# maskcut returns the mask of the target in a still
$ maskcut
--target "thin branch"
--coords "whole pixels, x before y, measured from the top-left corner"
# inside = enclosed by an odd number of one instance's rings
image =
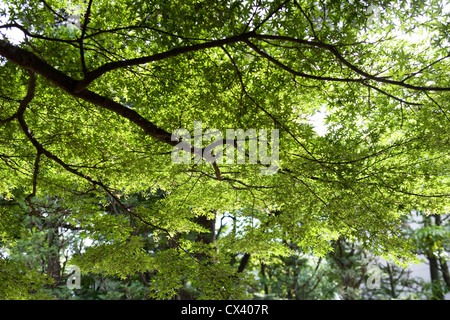
[[[238,75],[239,80],[242,88],[242,90],[247,97],[260,109],[270,117],[275,123],[280,125],[297,143],[301,146],[312,159],[305,157],[305,158],[309,160],[318,161],[317,160],[314,156],[303,143],[300,142],[290,131],[290,130],[279,121],[270,113],[264,108],[250,95],[246,89],[245,85],[242,78],[242,75],[234,60],[227,50],[223,47],[222,48],[222,49],[226,54],[229,58],[235,69]]]
[[[240,35],[218,40],[181,47],[176,48],[149,56],[107,63],[88,73],[86,77],[77,85],[76,92],[79,92],[85,89],[90,83],[104,74],[113,70],[126,67],[144,64],[157,61],[163,60],[171,57],[175,57],[182,54],[193,52],[216,47],[220,47],[224,45],[240,42],[248,38],[255,33],[249,32]]]
[[[320,197],[315,191],[311,189],[312,188],[301,179],[298,178],[294,176],[292,176],[294,179],[298,181],[306,187],[314,196],[315,197],[321,202],[326,206],[324,207],[328,207],[328,206],[327,202]]]
[[[437,105],[440,110],[443,114],[449,123],[450,123],[450,120],[446,113],[442,108],[440,104],[439,104],[430,96],[429,95],[427,92],[425,92],[426,96],[436,105]]]
[[[448,55],[441,58],[431,63],[419,70],[411,74],[402,80],[400,81],[403,82],[404,82],[409,79],[415,76],[420,73],[421,73],[435,64],[445,59],[450,57],[450,54],[448,54]]]
[[[408,105],[422,106],[424,104],[420,103],[417,103],[409,102],[400,98],[394,96],[383,90],[371,85],[367,83],[362,83],[363,85],[373,89],[395,100]]]
[[[201,173],[201,175],[205,176],[212,179],[220,180],[228,182],[236,182],[246,187],[244,188],[237,188],[233,186],[233,189],[247,189],[247,190],[251,188],[254,189],[273,189],[277,187],[273,186],[268,186],[250,185],[245,183],[239,180],[231,178],[225,177],[218,178],[201,170],[195,170],[191,169],[186,171],[189,172],[195,173],[193,172]]]
[[[384,78],[374,76],[360,69],[348,61],[339,53],[335,47],[329,46],[328,50],[335,55],[335,57],[350,69],[354,71],[354,72],[367,78],[375,81],[394,85],[404,87],[410,89],[421,91],[450,91],[450,87],[430,87],[418,86],[405,83],[403,81],[399,81],[391,80]]]
[[[27,93],[23,100],[21,102],[19,106],[18,110],[15,115],[15,117],[19,122],[24,129],[23,125],[24,121],[23,115],[27,107],[34,97],[35,93],[36,85],[36,77],[33,72],[29,72],[29,79]],[[40,158],[42,153],[40,149],[37,149],[37,153],[34,164],[34,169],[32,183],[32,193],[27,196],[26,199],[29,203],[31,208],[32,206],[31,201],[31,197],[36,195],[37,182],[37,178],[39,167]],[[23,131],[28,135],[32,135],[31,130]]]
[[[12,121],[15,119],[16,119],[16,114],[13,115],[5,119],[1,120],[0,121],[0,126]]]
[[[136,25],[132,25],[124,27],[120,27],[109,29],[104,30],[90,27],[89,30],[96,31],[86,35],[85,38],[86,39],[92,38],[100,34],[107,33],[114,33],[120,31],[137,29],[141,29],[150,30],[158,33],[167,35],[171,37],[189,41],[211,41],[211,39],[205,38],[188,37],[179,35],[163,30],[142,24]],[[148,40],[148,38],[133,36],[136,38]],[[120,34],[124,36],[128,34],[126,34]]]
[[[37,151],[36,159],[35,159],[33,176],[32,185],[32,193],[28,196],[31,197],[32,197],[36,195],[37,187],[37,178],[39,170],[39,164],[41,155],[41,151]]]
[[[65,20],[65,18],[57,12],[48,4],[47,3],[45,0],[41,0],[41,3],[43,3],[45,7],[46,7],[56,16],[63,21]]]
[[[383,185],[387,188],[396,192],[398,192],[404,194],[420,197],[431,198],[437,198],[450,197],[450,194],[440,194],[432,195],[420,194],[412,192],[400,190],[393,187],[384,182],[381,178],[378,177],[378,180],[382,182]]]
[[[282,3],[272,12],[257,25],[256,24],[255,28],[252,30],[255,31],[262,27],[262,25],[263,25],[276,14],[277,14],[279,10],[281,10],[282,7],[285,7],[283,6],[291,0],[287,0]]]
[[[243,33],[247,32],[250,25],[254,18],[258,12],[258,8],[256,8],[252,14],[252,15],[246,25],[244,29]]]
[[[93,0],[89,0],[89,1],[84,17],[84,19],[81,31],[82,31],[82,35],[81,38],[84,38],[84,36],[86,32],[87,26],[89,22],[91,10],[91,5],[92,7]]]
[[[432,87],[418,86],[405,83],[402,81],[389,80],[384,77],[378,77],[370,74],[360,69],[351,63],[342,56],[335,46],[321,42],[317,42],[304,40],[286,36],[256,34],[248,38],[279,40],[298,43],[321,48],[328,50],[331,53],[341,62],[351,70],[365,78],[359,79],[347,79],[334,78],[328,79],[324,77],[318,77],[318,80],[343,81],[348,82],[360,82],[368,80],[373,80],[378,82],[390,84],[419,91],[450,91],[450,87]],[[256,51],[272,62],[276,64],[292,74],[297,74],[302,77],[302,74],[297,72],[286,66],[277,60],[271,57],[256,46],[247,39],[245,42]],[[311,77],[311,75],[303,75],[306,77]]]
[[[6,166],[15,171],[19,172],[25,176],[29,174],[28,173],[21,170],[21,167],[23,166],[20,165],[12,159],[11,158],[10,156],[5,156],[1,154],[0,155],[0,160],[2,160],[5,164]],[[9,163],[12,162],[13,164]],[[15,167],[13,165],[14,163]]]
[[[77,42],[79,40],[72,39],[74,40],[66,39],[54,38],[36,34],[34,34],[30,32],[24,27],[16,23],[8,23],[10,24],[5,24],[0,26],[0,29],[9,28],[16,28],[22,31],[25,35],[31,37],[29,38],[34,38],[44,40],[59,42],[64,43],[73,44]]]

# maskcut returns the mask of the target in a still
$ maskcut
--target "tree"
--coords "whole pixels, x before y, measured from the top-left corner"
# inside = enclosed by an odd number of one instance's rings
[[[288,256],[292,251],[287,242],[321,257],[333,249],[331,241],[344,237],[402,264],[414,258],[410,242],[400,234],[401,216],[413,209],[444,213],[448,207],[448,102],[450,87],[448,73],[448,14],[441,1],[381,1],[341,3],[333,1],[121,1],[7,0],[3,9],[0,79],[0,192],[7,201],[15,201],[14,192],[22,188],[26,214],[31,217],[42,199],[57,199],[70,214],[57,223],[71,223],[87,231],[87,236],[108,238],[72,260],[85,269],[121,277],[152,271],[161,276],[153,292],[156,298],[176,297],[187,284],[194,286],[197,297],[218,298],[240,297],[244,292],[236,286],[250,260],[267,259],[273,256]],[[213,238],[216,221],[230,212],[243,226],[218,239]],[[126,205],[128,198],[144,190],[162,190],[166,195],[151,205]],[[242,136],[224,137],[227,128],[255,134],[260,150],[266,146],[271,156],[252,151],[252,139],[242,154]],[[150,227],[156,238],[164,237],[170,247],[154,255],[144,247],[150,236],[142,229]],[[322,109],[326,114],[327,133],[319,136],[307,119]],[[97,208],[113,201],[118,213],[112,216]],[[172,162],[181,144],[188,163]],[[15,40],[7,35],[8,30],[19,30],[24,37]],[[7,205],[1,211],[9,218],[15,216]],[[208,134],[216,137],[213,155]],[[80,23],[64,23],[80,14]],[[186,129],[181,137],[171,135],[178,129]],[[369,8],[378,8],[376,17]],[[223,135],[212,135],[215,128]],[[428,35],[418,39],[419,31]]]

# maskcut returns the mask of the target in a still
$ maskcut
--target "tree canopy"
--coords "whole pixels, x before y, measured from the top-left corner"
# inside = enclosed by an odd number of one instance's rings
[[[436,214],[448,212],[449,192],[450,87],[449,10],[444,1],[263,1],[201,1],[7,0],[1,8],[0,75],[0,242],[10,244],[31,234],[22,226],[77,233],[72,242],[89,239],[92,244],[78,251],[71,249],[69,262],[87,272],[125,277],[152,271],[151,291],[155,298],[172,298],[186,282],[198,290],[198,298],[238,298],[246,295],[242,284],[249,280],[243,271],[252,259],[268,260],[274,256],[290,257],[297,248],[320,257],[334,250],[333,241],[346,238],[400,264],[415,259],[411,243],[400,231],[403,216],[414,210]],[[268,165],[259,158],[255,164],[248,151],[242,161],[203,161],[194,150],[204,151],[211,141],[206,135],[209,128],[225,133],[227,129],[255,130],[259,140],[268,140],[269,152],[279,151],[276,173],[262,174]],[[174,163],[172,155],[178,142],[172,135],[177,129],[187,129],[193,139],[184,139],[189,145],[189,163]],[[4,259],[5,270],[16,270],[19,282],[28,283],[20,268]],[[230,144],[218,139],[220,146],[238,156],[237,139]],[[195,142],[194,122],[201,122],[203,141]],[[322,114],[324,132],[319,132],[311,120]],[[34,232],[37,241],[53,241],[54,232],[40,239]],[[53,269],[53,279],[61,282],[59,270]],[[271,140],[275,128],[279,134],[278,141]]]

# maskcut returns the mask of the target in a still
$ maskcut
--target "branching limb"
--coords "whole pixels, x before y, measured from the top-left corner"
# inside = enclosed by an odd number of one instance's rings
[[[11,116],[5,119],[0,120],[0,126],[10,122],[14,120],[16,117],[15,113],[14,115]]]
[[[78,40],[72,39],[66,39],[54,38],[41,35],[32,33],[27,29],[23,26],[17,23],[9,23],[0,26],[0,29],[16,28],[20,30],[27,36],[31,38],[33,38],[50,41],[63,43],[72,44],[76,44]]]
[[[292,74],[308,78],[319,80],[337,81],[344,82],[357,82],[361,83],[370,80],[402,87],[409,89],[420,91],[450,91],[450,87],[434,87],[420,86],[404,83],[404,80],[400,81],[391,80],[384,77],[380,77],[372,75],[362,70],[344,58],[334,45],[327,44],[322,42],[309,41],[286,36],[269,35],[257,34],[258,35],[253,35],[244,41],[246,44],[259,54],[278,66]],[[269,55],[263,51],[249,40],[251,38],[292,42],[304,45],[321,48],[326,50],[333,54],[337,59],[339,61],[357,74],[364,78],[353,78],[347,79],[343,78],[323,77],[310,75],[295,71]]]

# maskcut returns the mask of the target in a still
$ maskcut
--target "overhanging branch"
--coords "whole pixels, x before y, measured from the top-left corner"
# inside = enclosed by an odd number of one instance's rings
[[[222,39],[181,47],[176,48],[163,52],[148,56],[120,61],[118,61],[107,63],[88,73],[85,78],[77,84],[75,91],[79,92],[85,89],[90,83],[104,74],[110,71],[121,68],[139,65],[162,60],[172,57],[178,56],[185,53],[194,52],[207,49],[244,41],[253,35],[253,32],[243,33],[243,34]]]

